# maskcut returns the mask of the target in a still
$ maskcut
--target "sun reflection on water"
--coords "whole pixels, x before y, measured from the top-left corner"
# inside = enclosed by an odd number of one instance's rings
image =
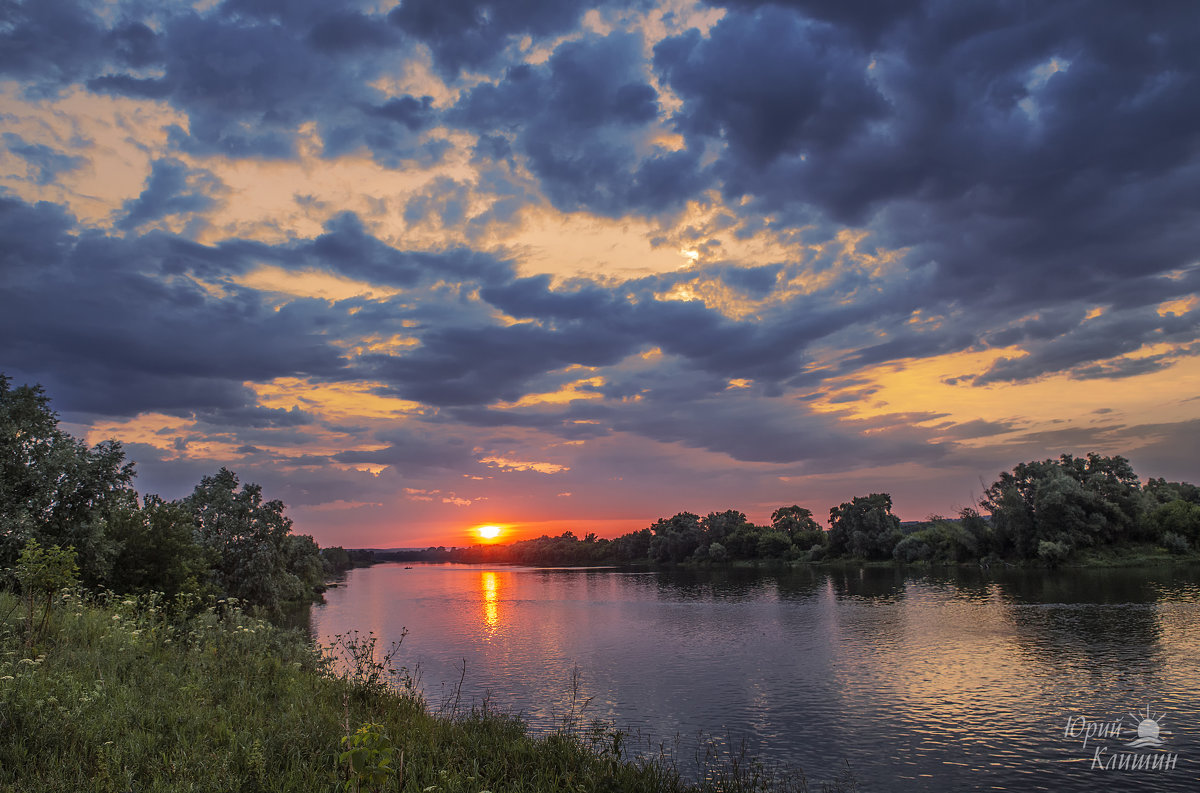
[[[498,581],[498,575],[492,571],[483,571],[480,575],[480,590],[482,598],[483,614],[484,623],[489,635],[494,634],[499,626]]]

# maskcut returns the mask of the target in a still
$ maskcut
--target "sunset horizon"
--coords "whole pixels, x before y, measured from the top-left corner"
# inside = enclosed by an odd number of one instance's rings
[[[890,493],[896,516],[908,522],[979,506],[984,489],[1016,464],[1073,454],[1125,455],[1140,476],[1194,482],[1200,437],[1200,239],[1195,190],[1200,169],[1193,11],[992,6],[961,14],[952,5],[714,2],[477,4],[239,0],[145,4],[64,0],[13,6],[0,59],[0,370],[18,384],[42,384],[66,431],[90,444],[121,440],[141,493],[177,500],[224,466],[285,504],[297,531],[328,547],[389,548],[504,543],[568,531],[611,539],[675,514],[737,510],[762,526],[780,506],[803,505],[825,526],[831,509],[869,493]]]

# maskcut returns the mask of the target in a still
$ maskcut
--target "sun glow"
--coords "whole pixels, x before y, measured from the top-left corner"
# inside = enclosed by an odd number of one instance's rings
[[[498,538],[502,531],[502,527],[497,525],[483,525],[475,528],[475,531],[481,539],[488,540],[494,540]]]

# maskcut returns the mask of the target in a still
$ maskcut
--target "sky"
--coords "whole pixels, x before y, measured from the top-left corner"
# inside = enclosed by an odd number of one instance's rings
[[[854,496],[887,491],[903,520],[956,513],[1017,462],[1091,452],[1126,455],[1141,475],[1200,481],[1200,4],[1192,3],[755,0],[579,3],[572,0],[230,0],[171,1],[0,0],[0,372],[45,387],[67,430],[91,443],[119,438],[138,469],[137,490],[177,499],[224,465],[286,503],[297,530],[325,545],[392,547],[468,544],[474,525],[504,525],[507,539],[572,531],[612,537],[676,513],[737,509],[763,524],[776,507],[799,503],[820,518]]]

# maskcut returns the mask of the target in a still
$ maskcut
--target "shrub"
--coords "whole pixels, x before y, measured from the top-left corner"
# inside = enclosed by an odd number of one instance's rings
[[[48,619],[53,597],[56,593],[77,583],[78,579],[78,569],[74,547],[61,548],[55,545],[43,549],[36,540],[30,539],[23,547],[13,572],[13,577],[19,585],[26,608],[26,621],[27,641],[32,644],[36,633],[44,629]],[[41,619],[35,622],[35,611],[38,601],[43,603]]]
[[[723,562],[728,560],[728,554],[725,546],[719,542],[712,542],[708,548],[708,558],[715,562]]]
[[[893,552],[894,558],[902,562],[928,561],[933,555],[933,549],[927,544],[922,536],[922,532],[918,532],[906,537],[897,544]]]
[[[398,754],[394,746],[385,733],[382,724],[368,723],[359,727],[354,735],[344,736],[341,741],[344,749],[338,756],[338,764],[345,777],[337,789],[346,793],[358,793],[368,791],[383,791],[393,777],[398,777],[397,788],[402,780],[402,753]]]
[[[1158,506],[1147,516],[1148,532],[1164,538],[1166,534],[1171,533],[1192,541],[1200,540],[1200,505],[1193,504],[1181,499],[1175,500]]]
[[[1167,551],[1173,554],[1186,554],[1190,549],[1190,544],[1187,538],[1173,532],[1168,531],[1163,534],[1161,538],[1161,544]]]
[[[1070,546],[1061,542],[1044,540],[1039,542],[1037,553],[1038,558],[1045,562],[1051,567],[1056,567],[1069,557],[1071,550]]]
[[[757,543],[757,556],[761,558],[782,558],[791,547],[791,541],[787,535],[782,532],[772,530],[762,532]]]

